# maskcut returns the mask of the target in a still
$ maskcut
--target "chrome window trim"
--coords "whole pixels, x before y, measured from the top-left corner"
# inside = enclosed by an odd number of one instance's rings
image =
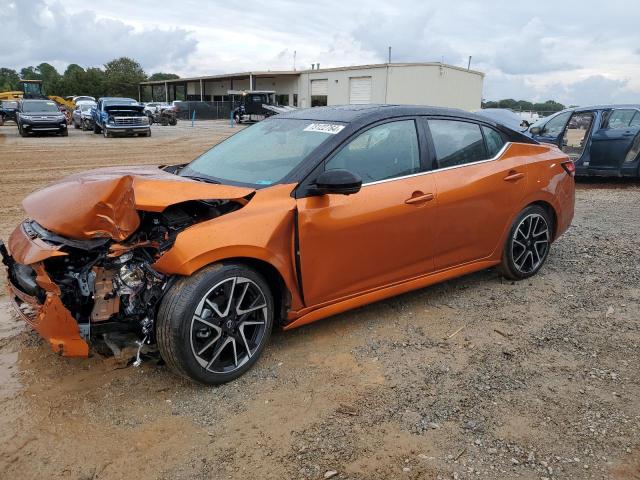
[[[413,174],[370,182],[362,184],[362,187],[395,181],[444,171],[490,162],[499,159],[513,142],[510,141],[505,143],[501,149],[497,152],[495,156],[491,158],[468,163],[441,168],[438,168]]]

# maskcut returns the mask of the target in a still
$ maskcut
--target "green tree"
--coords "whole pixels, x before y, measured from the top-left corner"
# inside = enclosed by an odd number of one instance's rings
[[[104,76],[106,93],[113,96],[122,96],[126,97],[137,98],[138,94],[138,84],[146,79],[146,75],[140,64],[134,60],[127,57],[120,57],[105,64]]]
[[[61,95],[62,77],[58,72],[55,67],[47,63],[41,63],[36,67],[35,71],[38,76],[38,78],[42,80],[43,93],[47,95]]]
[[[154,73],[150,76],[149,76],[148,80],[153,81],[163,80],[167,80],[180,79],[179,75],[171,73],[167,73],[157,72],[158,73]]]
[[[105,95],[105,72],[99,68],[87,68],[85,75],[85,84],[78,94],[89,95],[98,98]]]
[[[16,71],[11,69],[5,68],[0,68],[0,91],[9,91],[18,90],[20,77]]]
[[[70,64],[65,71],[62,77],[61,94],[64,96],[80,95],[87,94],[83,92],[86,88],[86,72],[82,67],[76,64]]]
[[[20,70],[20,77],[21,79],[30,80],[35,80],[42,79],[40,74],[36,71],[36,68],[32,66],[27,66],[29,67],[25,67]]]

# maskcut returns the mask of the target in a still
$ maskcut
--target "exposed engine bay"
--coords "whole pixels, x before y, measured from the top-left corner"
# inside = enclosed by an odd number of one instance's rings
[[[138,346],[154,344],[154,321],[160,299],[176,278],[154,270],[153,263],[165,252],[171,248],[179,232],[197,223],[215,218],[241,208],[243,203],[232,200],[190,200],[167,207],[161,212],[139,211],[140,221],[138,229],[124,241],[117,241],[110,238],[98,238],[83,240],[67,238],[50,231],[32,219],[25,220],[20,227],[28,238],[57,249],[55,254],[33,265],[17,264],[2,245],[4,262],[8,267],[10,281],[13,287],[44,305],[49,294],[41,285],[36,265],[42,264],[50,280],[59,290],[59,298],[78,325],[80,335],[87,343],[104,338],[110,334],[128,332],[134,334],[139,339]]]

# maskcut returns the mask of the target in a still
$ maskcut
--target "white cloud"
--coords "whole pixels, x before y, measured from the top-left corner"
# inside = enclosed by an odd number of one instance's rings
[[[188,0],[170,4],[151,0],[105,0],[95,3],[83,0],[0,0],[0,9],[3,13],[3,43],[0,49],[0,66],[19,67],[46,61],[62,68],[71,62],[83,65],[100,65],[116,56],[126,55],[138,59],[149,73],[156,70],[173,71],[183,76],[252,70],[292,68],[293,51],[297,51],[297,68],[308,68],[312,62],[326,67],[387,61],[387,46],[393,46],[392,60],[400,61],[443,61],[465,67],[469,55],[473,56],[472,67],[486,72],[484,98],[489,99],[508,98],[539,100],[556,99],[564,103],[602,103],[610,101],[640,101],[640,29],[636,26],[640,13],[640,3],[616,0],[597,5],[581,0],[539,0],[534,3],[508,0],[444,2],[440,0],[396,0],[384,3],[361,0],[320,0],[313,3],[287,0],[229,2]]]

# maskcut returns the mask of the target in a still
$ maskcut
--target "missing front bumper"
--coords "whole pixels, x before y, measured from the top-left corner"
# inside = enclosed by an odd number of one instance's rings
[[[9,296],[19,316],[42,336],[50,345],[54,352],[67,357],[87,357],[89,350],[88,343],[82,338],[78,324],[60,299],[60,290],[51,279],[45,270],[42,261],[29,265],[35,273],[35,282],[42,290],[43,294],[38,297],[30,295],[13,283],[11,269],[18,265],[0,240],[0,252],[3,262],[9,270],[8,281]]]

